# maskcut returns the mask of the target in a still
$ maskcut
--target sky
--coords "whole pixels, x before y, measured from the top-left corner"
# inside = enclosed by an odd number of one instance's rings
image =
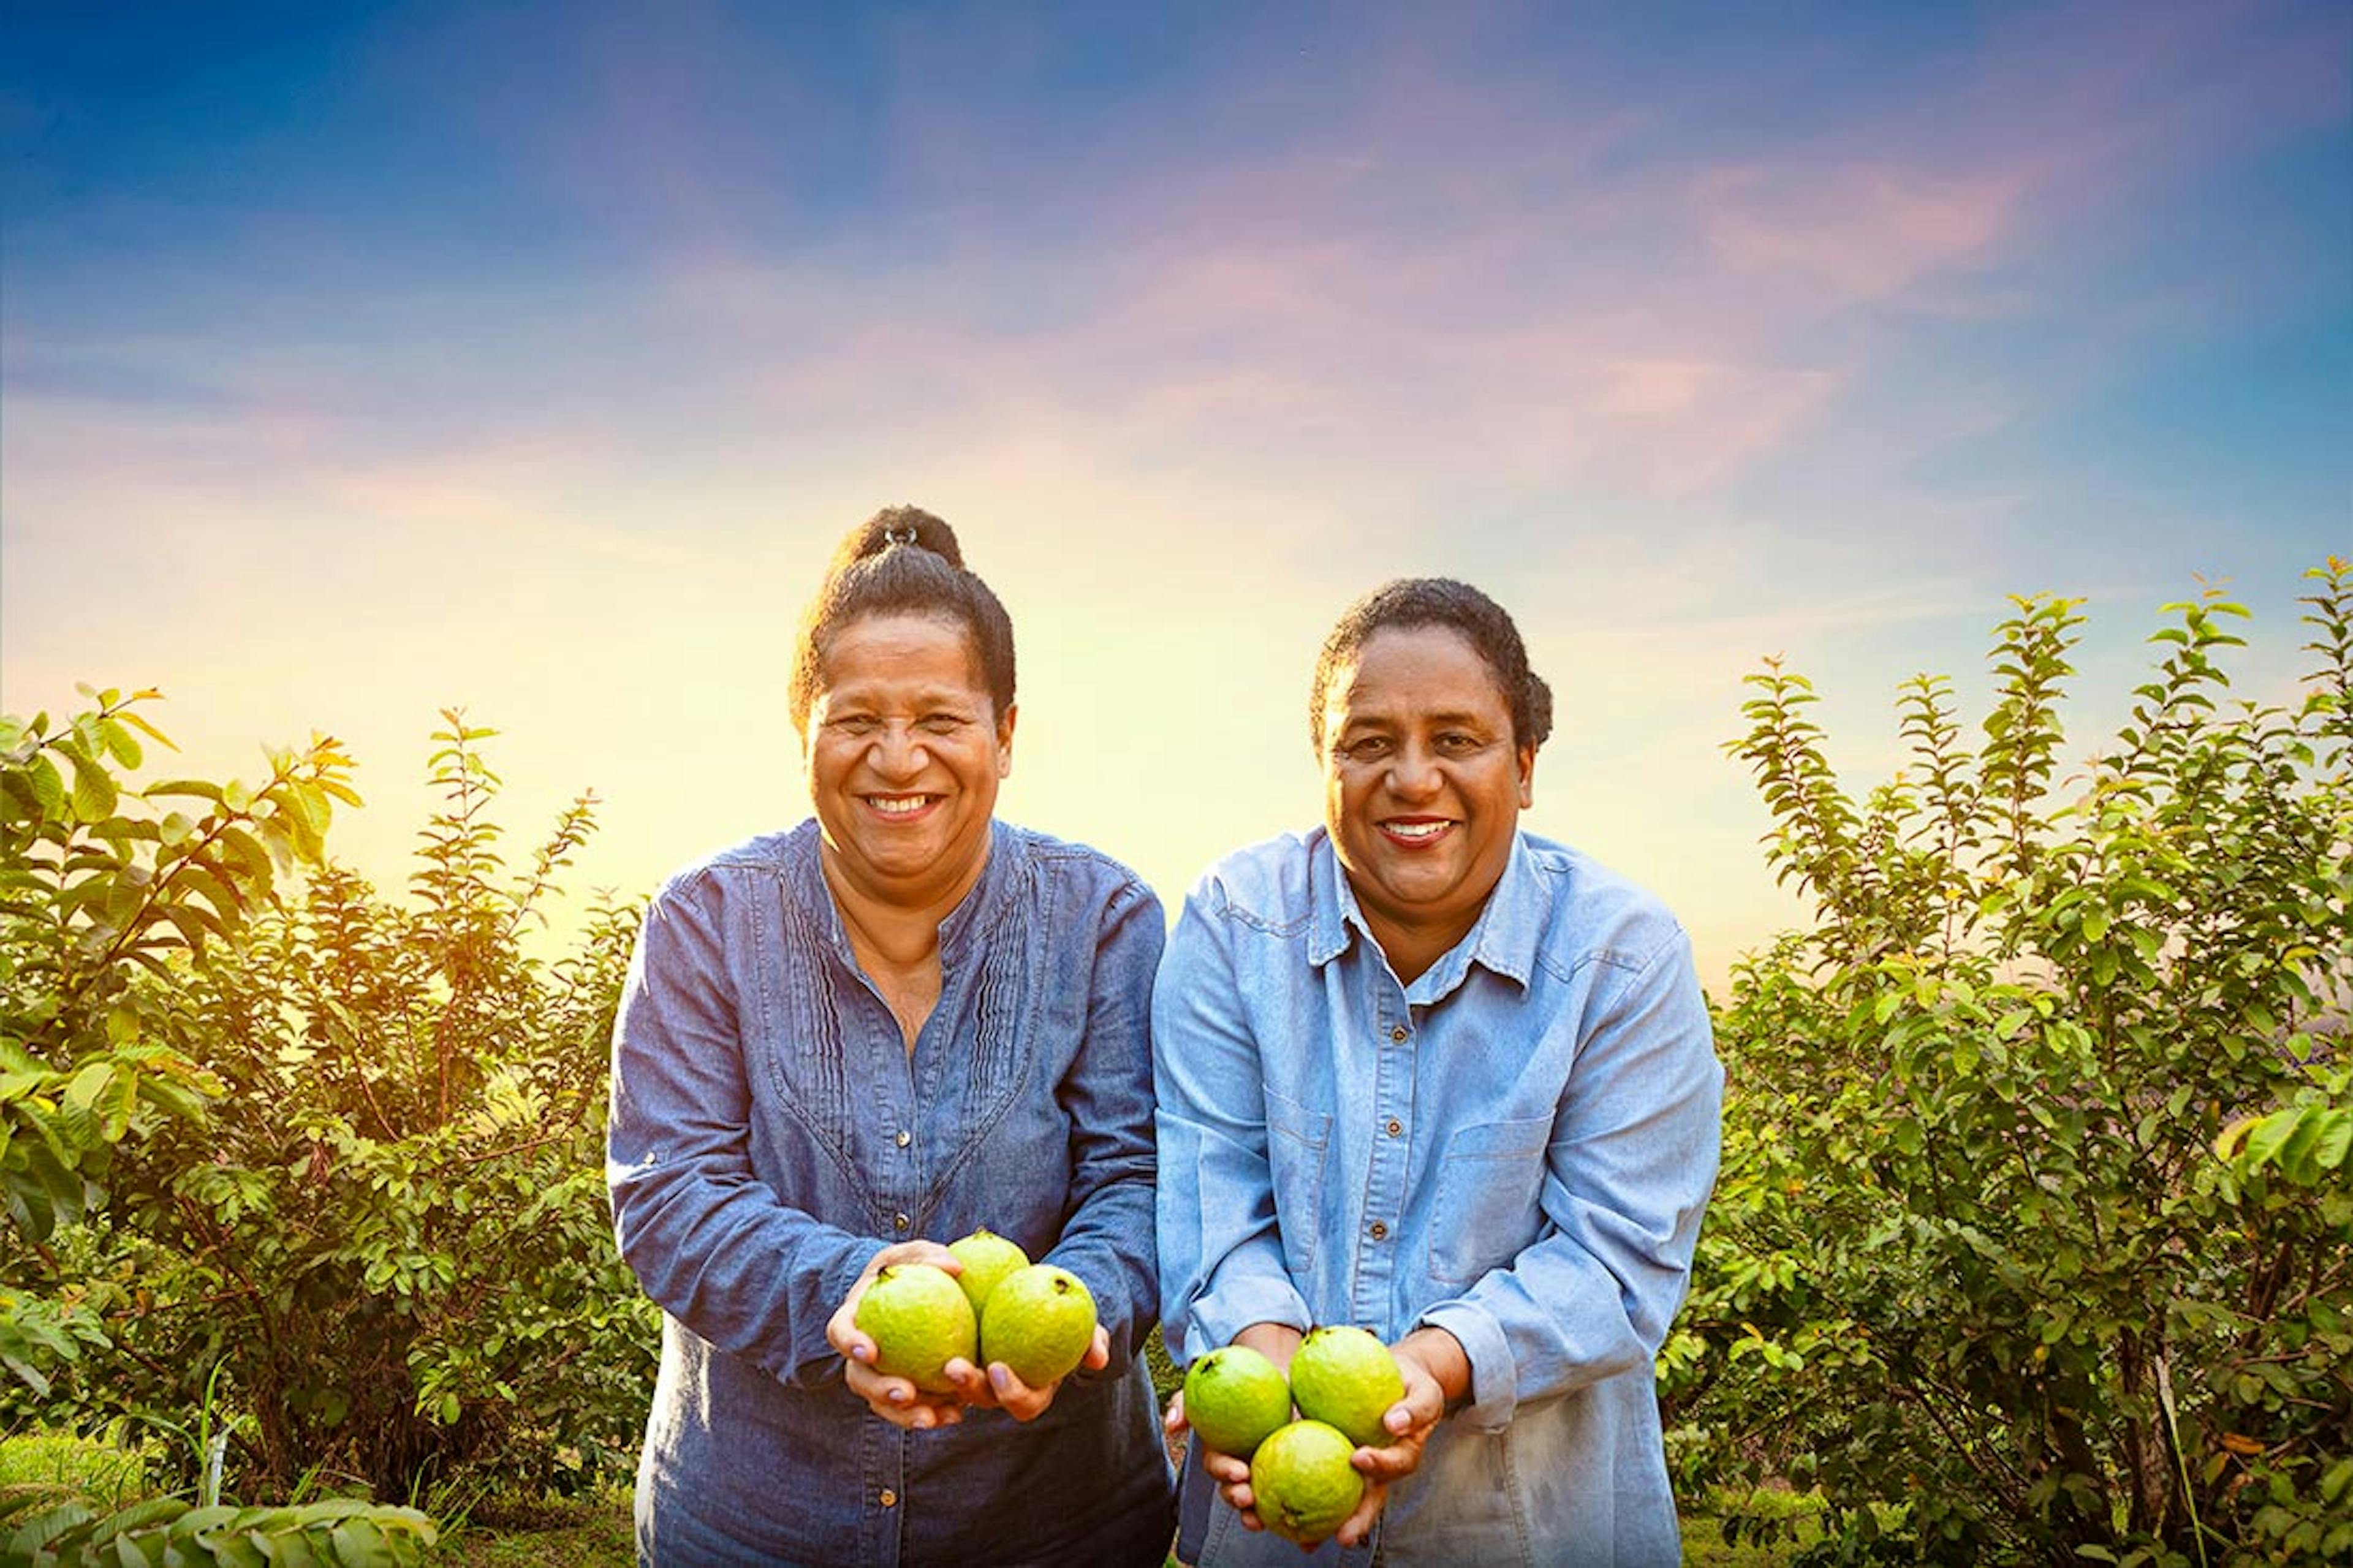
[[[407,875],[442,708],[485,726],[515,862],[590,788],[601,824],[569,885],[635,897],[699,854],[807,814],[785,689],[794,622],[840,533],[881,506],[911,501],[945,516],[1016,620],[1022,710],[1001,814],[1117,855],[1175,907],[1210,859],[1319,816],[1304,713],[1314,649],[1350,599],[1403,574],[1466,578],[1513,612],[1557,700],[1525,826],[1581,847],[1662,895],[1691,930],[1707,983],[1803,911],[1761,856],[1769,820],[1736,759],[1744,677],[1775,656],[1816,681],[1834,759],[1859,794],[1901,763],[1893,696],[1916,670],[1952,675],[1967,719],[1983,715],[1989,632],[2023,592],[2086,597],[2071,749],[2087,758],[2149,661],[2158,607],[2220,579],[2254,612],[2237,689],[2273,701],[2294,693],[2304,570],[2353,548],[2353,7],[2269,0],[1956,5],[537,4],[81,6],[0,1],[0,710],[69,712],[77,682],[166,692],[148,712],[183,748],[153,771],[260,777],[264,747],[331,732],[356,753],[365,808],[339,817],[330,846],[387,889]]]

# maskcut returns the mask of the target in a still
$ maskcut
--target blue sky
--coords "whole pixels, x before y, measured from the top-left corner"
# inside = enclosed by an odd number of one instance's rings
[[[2136,677],[2156,605],[2221,575],[2259,612],[2246,689],[2281,696],[2295,671],[2297,573],[2353,541],[2353,17],[2342,5],[2248,3],[1913,7],[487,5],[6,8],[0,80],[0,700],[11,712],[69,703],[74,680],[166,689],[164,725],[219,772],[253,771],[256,745],[331,730],[355,746],[372,805],[336,837],[388,883],[425,808],[416,780],[439,705],[498,726],[518,838],[586,784],[607,803],[585,879],[634,891],[692,853],[805,810],[780,695],[785,637],[835,536],[879,504],[916,500],[955,521],[1021,627],[1024,716],[1008,813],[1129,858],[1171,901],[1215,853],[1314,818],[1318,795],[1300,720],[1313,647],[1347,598],[1399,572],[1466,576],[1514,610],[1564,702],[1530,826],[1595,849],[1674,901],[1714,971],[1791,913],[1757,859],[1763,814],[1718,744],[1738,729],[1739,677],[1774,652],[1814,676],[1858,787],[1894,766],[1893,687],[1924,667],[1979,695],[1985,636],[2012,591],[2088,595],[2083,752]]]

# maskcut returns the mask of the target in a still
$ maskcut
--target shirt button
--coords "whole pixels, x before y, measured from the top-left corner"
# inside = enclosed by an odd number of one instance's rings
[[[1395,1137],[1399,1136],[1403,1130],[1403,1124],[1398,1119],[1391,1118],[1385,1123],[1385,1130],[1388,1136]]]
[[[894,1217],[894,1227],[901,1232],[906,1232],[912,1226],[911,1216],[903,1212],[900,1212]]]
[[[1372,1238],[1377,1241],[1385,1239],[1388,1233],[1388,1228],[1384,1222],[1374,1221],[1369,1227],[1369,1233]]]
[[[896,1133],[895,1140],[897,1146],[903,1149],[909,1146],[912,1142],[912,1132],[902,1129]]]
[[[897,1500],[895,1490],[886,1488],[880,1491],[878,1499],[881,1505],[885,1508],[891,1508],[895,1506]]]
[[[1391,1041],[1398,1043],[1403,1043],[1408,1039],[1409,1031],[1403,1026],[1393,1026],[1390,1035]]]

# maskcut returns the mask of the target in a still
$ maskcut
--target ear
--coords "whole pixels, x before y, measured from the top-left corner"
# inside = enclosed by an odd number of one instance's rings
[[[998,753],[997,771],[1000,780],[1009,776],[1012,761],[1012,745],[1018,711],[1018,703],[1008,706],[997,721],[997,736]]]
[[[1516,757],[1519,780],[1519,804],[1522,810],[1533,806],[1533,771],[1536,750],[1532,744],[1518,748]]]

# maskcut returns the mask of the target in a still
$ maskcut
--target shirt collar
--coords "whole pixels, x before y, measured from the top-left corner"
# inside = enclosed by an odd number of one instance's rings
[[[989,855],[979,879],[938,927],[940,955],[944,968],[955,966],[976,940],[994,923],[994,912],[1004,903],[1017,873],[1015,863],[1022,858],[1011,829],[1002,821],[992,819]],[[787,840],[788,876],[804,908],[815,913],[828,940],[847,967],[857,969],[857,962],[821,867],[820,825],[812,816]]]
[[[1460,985],[1472,961],[1525,988],[1532,977],[1538,943],[1549,912],[1549,900],[1532,859],[1524,833],[1515,832],[1504,872],[1471,931],[1408,989],[1409,1001],[1436,1001]],[[1359,934],[1369,945],[1376,942],[1324,827],[1309,836],[1312,900],[1308,958],[1319,969],[1347,949]]]
[[[979,879],[939,926],[940,952],[944,969],[960,963],[971,945],[995,923],[995,912],[1002,906],[1016,874],[1015,862],[1020,858],[1010,829],[1001,821],[991,818],[989,853]]]

